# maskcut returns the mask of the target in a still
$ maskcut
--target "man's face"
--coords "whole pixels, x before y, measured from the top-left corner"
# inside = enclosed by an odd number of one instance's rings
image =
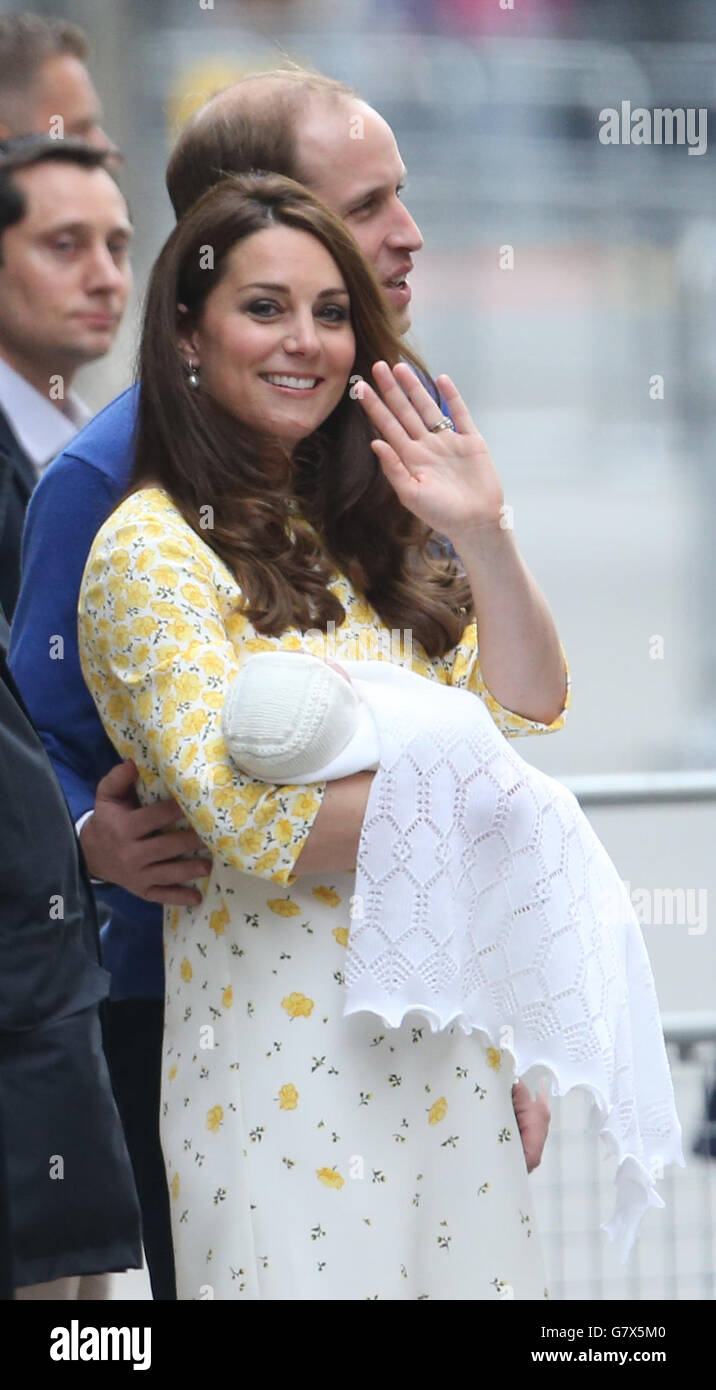
[[[393,308],[395,325],[401,334],[410,327],[410,287],[404,282],[412,267],[412,254],[424,245],[421,233],[400,198],[406,175],[393,132],[380,115],[362,101],[347,98],[336,101],[313,100],[296,136],[302,176],[307,186],[344,219],[375,272]]]
[[[63,136],[78,138],[104,151],[116,149],[101,127],[102,111],[98,96],[85,66],[77,57],[65,54],[50,58],[42,66],[28,95],[27,132],[51,134],[51,120],[59,115],[63,118]]]
[[[111,177],[104,169],[85,169],[73,164],[45,162],[18,172],[13,178],[26,196],[27,210],[23,219],[5,231],[0,242],[0,347],[10,363],[30,378],[70,371],[107,353],[114,340],[132,283],[128,252],[131,230],[125,200]]]

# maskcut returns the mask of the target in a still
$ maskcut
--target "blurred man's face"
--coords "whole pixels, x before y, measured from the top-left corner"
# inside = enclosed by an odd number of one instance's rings
[[[105,169],[85,169],[73,164],[45,162],[17,173],[13,179],[27,197],[27,212],[20,222],[6,229],[0,241],[0,354],[45,394],[49,388],[49,376],[59,373],[71,379],[75,369],[106,354],[115,339],[132,282],[128,251],[131,231],[125,199]]]
[[[62,116],[64,136],[79,138],[103,150],[114,150],[115,146],[101,127],[102,111],[98,96],[85,65],[73,55],[58,55],[47,60],[42,66],[28,95],[27,129],[13,134],[35,132],[47,135],[52,132],[51,121],[58,116]]]
[[[371,263],[391,305],[397,330],[404,334],[410,326],[410,288],[405,280],[412,267],[412,254],[423,246],[422,234],[400,198],[406,173],[392,130],[379,114],[360,100],[347,98],[334,101],[314,100],[297,134],[297,146],[303,179],[309,188],[343,218]]]

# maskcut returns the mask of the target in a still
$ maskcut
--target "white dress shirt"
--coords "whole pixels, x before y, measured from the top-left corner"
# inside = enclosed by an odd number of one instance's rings
[[[0,356],[0,405],[19,444],[34,464],[39,478],[46,467],[69,443],[74,436],[92,417],[92,412],[76,393],[69,391],[63,403],[65,410],[61,410],[50,398],[48,381],[48,395],[41,393]]]

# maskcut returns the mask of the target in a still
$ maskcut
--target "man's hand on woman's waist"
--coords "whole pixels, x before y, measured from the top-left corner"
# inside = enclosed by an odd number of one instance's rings
[[[197,905],[203,900],[200,891],[187,882],[209,875],[213,861],[199,836],[191,828],[162,833],[166,827],[184,817],[184,811],[172,799],[164,799],[144,807],[139,804],[134,787],[138,772],[133,760],[126,760],[111,769],[97,786],[95,808],[80,829],[79,838],[90,876],[111,884],[117,884],[136,896],[151,902],[181,906]],[[194,858],[180,857],[186,855],[199,855]]]

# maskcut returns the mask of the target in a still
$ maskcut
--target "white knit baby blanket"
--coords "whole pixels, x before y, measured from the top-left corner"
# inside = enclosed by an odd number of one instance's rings
[[[554,1096],[582,1086],[592,1097],[591,1124],[617,1159],[615,1211],[604,1228],[627,1260],[646,1208],[665,1206],[654,1185],[668,1163],[685,1164],[653,977],[642,933],[623,882],[571,791],[525,761],[498,729],[479,696],[425,678],[390,662],[341,662],[376,721],[380,753],[361,833],[346,968],[346,1015],[370,1010],[395,1029],[408,1013],[421,1012],[434,1030],[455,1024],[513,1055],[517,1075],[533,1088],[542,1075],[549,1079]]]

